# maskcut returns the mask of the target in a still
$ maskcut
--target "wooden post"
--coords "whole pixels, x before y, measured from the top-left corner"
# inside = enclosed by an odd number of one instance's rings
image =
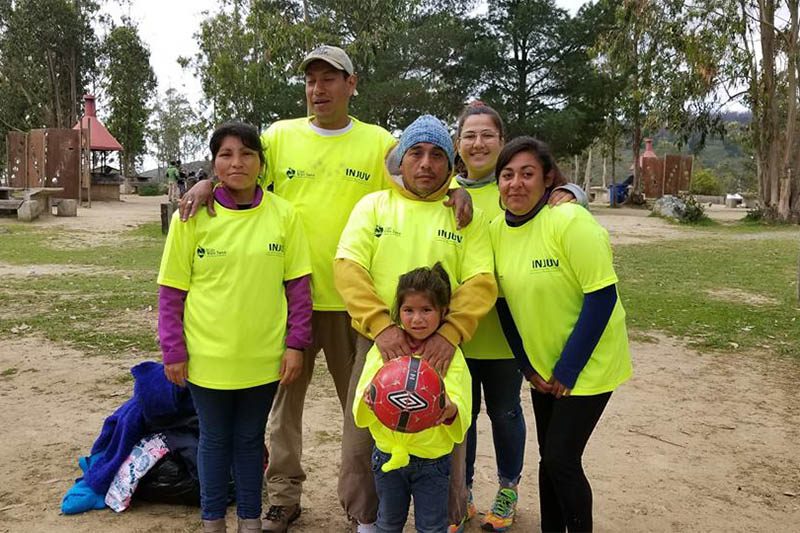
[[[162,232],[165,236],[169,230],[170,222],[175,211],[178,207],[178,203],[168,201],[160,204],[161,216],[161,224]]]

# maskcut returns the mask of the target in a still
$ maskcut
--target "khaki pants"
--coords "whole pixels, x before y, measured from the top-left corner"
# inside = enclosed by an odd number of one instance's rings
[[[324,352],[328,368],[334,382],[340,404],[344,409],[355,355],[355,344],[357,333],[352,329],[349,315],[343,311],[314,311],[312,317],[313,345],[304,352],[304,364],[301,376],[289,386],[279,386],[268,424],[270,460],[266,475],[268,498],[271,505],[289,506],[300,503],[302,484],[307,478],[301,464],[302,448],[302,417],[306,393],[313,374],[316,355],[320,349]]]
[[[180,198],[180,194],[177,182],[171,180],[168,184],[168,202],[177,202]]]
[[[362,523],[373,523],[377,517],[377,498],[371,466],[371,455],[374,444],[372,437],[367,429],[355,427],[352,410],[356,388],[364,366],[367,353],[373,345],[372,341],[358,334],[356,344],[356,352],[344,416],[344,425],[342,441],[341,469],[339,479],[338,491],[340,502],[347,514]],[[459,523],[465,517],[468,494],[466,484],[466,449],[465,442],[456,445],[452,454],[452,459],[448,505],[448,514],[450,522],[454,524]]]

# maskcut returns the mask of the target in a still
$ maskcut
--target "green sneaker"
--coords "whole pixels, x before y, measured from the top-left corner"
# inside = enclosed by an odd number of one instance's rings
[[[482,529],[487,531],[502,532],[507,531],[513,523],[518,497],[517,492],[515,488],[504,487],[499,489],[497,493],[491,509],[484,517],[481,524]]]

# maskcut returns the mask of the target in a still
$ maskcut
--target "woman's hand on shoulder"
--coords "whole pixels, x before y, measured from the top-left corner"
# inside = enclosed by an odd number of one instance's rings
[[[563,189],[556,189],[552,191],[548,200],[548,205],[552,207],[565,203],[569,203],[576,202],[576,198],[573,193],[567,190]]]
[[[289,385],[302,375],[303,361],[303,352],[299,350],[291,348],[287,348],[285,351],[281,361],[280,370],[280,385]]]
[[[164,364],[164,371],[167,378],[170,382],[181,387],[185,387],[188,374],[188,370],[187,361],[168,364]]]
[[[448,199],[443,202],[446,207],[453,207],[457,221],[457,227],[459,230],[465,228],[471,223],[473,216],[473,205],[471,196],[464,188],[456,188],[448,190]]]

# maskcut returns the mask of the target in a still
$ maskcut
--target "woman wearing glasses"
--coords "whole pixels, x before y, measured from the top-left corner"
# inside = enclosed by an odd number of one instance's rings
[[[461,524],[453,524],[449,531],[456,532],[463,530],[463,524],[477,513],[472,494],[477,442],[477,429],[475,423],[481,407],[481,393],[485,401],[487,413],[490,419],[495,450],[499,489],[490,508],[483,517],[481,526],[488,531],[506,531],[513,523],[517,499],[517,487],[522,469],[526,435],[525,423],[520,402],[522,375],[502,331],[497,312],[493,309],[480,323],[474,337],[462,346],[472,378],[472,424],[467,434],[466,467],[466,482],[469,492],[467,514]],[[505,142],[504,124],[498,112],[477,100],[467,106],[458,119],[456,147],[458,152],[454,185],[467,189],[472,197],[474,205],[484,211],[488,222],[503,212],[495,174],[495,166]],[[549,200],[551,206],[578,200],[585,206],[587,198],[581,188],[572,183],[555,189]]]

